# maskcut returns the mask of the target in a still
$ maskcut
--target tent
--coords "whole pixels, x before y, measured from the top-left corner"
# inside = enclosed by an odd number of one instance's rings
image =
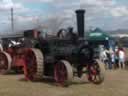
[[[91,44],[95,46],[102,45],[103,45],[107,48],[113,47],[114,45],[114,39],[108,34],[102,31],[101,29],[97,28],[96,29],[87,33],[86,36],[85,36],[88,41],[88,42],[93,43]]]
[[[90,41],[104,41],[112,39],[112,37],[98,28],[95,29],[95,30],[87,33],[86,35],[86,39]]]

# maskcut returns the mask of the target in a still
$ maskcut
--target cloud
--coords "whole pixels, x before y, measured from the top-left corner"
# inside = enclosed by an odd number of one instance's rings
[[[35,2],[38,3],[36,2],[45,3],[51,3],[57,1],[55,0],[21,0],[24,2],[33,2],[31,3]]]
[[[128,11],[127,6],[119,4],[120,3],[116,0],[70,0],[70,1],[68,0],[37,0],[39,1],[43,3],[47,3],[46,2],[50,4],[52,4],[52,5],[54,9],[53,12],[54,10],[53,14],[50,14],[52,15],[48,17],[54,17],[55,16],[63,19],[64,17],[65,19],[63,24],[65,24],[62,26],[68,25],[66,26],[70,25],[68,26],[73,25],[75,25],[76,21],[75,16],[75,12],[74,12],[75,10],[80,8],[85,9],[86,9],[86,13],[85,17],[86,16],[85,20],[86,24],[86,27],[93,26],[101,26],[103,28],[109,28],[106,26],[110,26],[108,27],[113,28],[113,24],[115,19],[114,18],[123,16],[127,16],[128,14],[127,9]],[[34,0],[32,1],[38,1],[36,0]],[[119,19],[122,20],[122,18]],[[102,22],[99,22],[100,20]],[[99,23],[97,24],[98,21]],[[108,22],[109,20],[109,24]],[[116,23],[118,23],[117,21]],[[54,16],[53,15],[54,13]],[[114,19],[111,19],[112,18]]]
[[[9,9],[13,7],[15,10],[15,11],[20,12],[24,11],[28,11],[28,8],[26,8],[22,5],[24,4],[19,3],[15,3],[11,1],[13,0],[2,0],[4,1],[0,1],[0,10],[3,11],[11,10]]]
[[[111,14],[116,17],[124,16],[128,16],[128,8],[125,6],[118,6],[120,7],[116,7],[111,10]]]
[[[38,28],[41,24],[42,23],[40,19],[39,18],[41,17],[35,16],[15,16],[14,21],[14,31],[16,32],[20,32],[24,30]],[[10,21],[6,20],[8,21],[3,21],[3,24],[4,22],[6,27],[5,32],[11,32],[8,30],[12,30],[11,29]]]
[[[44,3],[49,3],[54,2],[54,0],[38,0]]]
[[[39,18],[36,16],[15,16],[15,20],[18,22],[22,22],[25,23],[23,22],[33,21],[33,22]]]
[[[0,2],[0,10],[4,10],[2,11],[9,10],[11,5],[12,6],[13,6],[15,10],[15,20],[18,22],[19,26],[21,25],[26,27],[32,25],[36,26],[36,23],[33,23],[37,20],[38,21],[44,21],[42,25],[45,24],[43,25],[47,24],[47,20],[49,23],[51,19],[57,20],[58,19],[62,22],[63,22],[61,26],[61,27],[66,26],[72,26],[76,27],[76,21],[75,10],[81,8],[86,10],[85,19],[86,25],[85,23],[86,29],[92,26],[101,26],[101,28],[118,28],[118,26],[124,28],[123,23],[127,24],[126,23],[126,21],[125,21],[128,15],[128,7],[124,4],[119,2],[119,0],[13,0],[13,3],[12,0],[3,0],[1,1]],[[42,8],[43,5],[48,6],[47,11],[42,11],[46,9],[41,9],[40,9],[37,7],[36,6],[38,6],[39,3]],[[32,7],[31,8],[31,3],[34,6]],[[119,19],[122,22],[118,22]],[[52,26],[53,23],[50,25],[48,26]],[[115,22],[116,24],[116,25],[114,24]],[[20,16],[19,14],[20,12]],[[6,19],[5,21],[7,21]],[[22,28],[24,28],[23,26]],[[35,7],[34,5],[35,4]],[[57,16],[57,19],[56,18]],[[41,5],[42,4],[42,6]]]

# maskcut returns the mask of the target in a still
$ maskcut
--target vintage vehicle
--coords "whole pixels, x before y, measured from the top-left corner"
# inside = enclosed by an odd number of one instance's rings
[[[83,74],[86,74],[89,81],[95,83],[99,84],[99,83],[103,82],[104,78],[104,65],[103,63],[99,61],[94,49],[87,41],[84,37],[84,33],[83,29],[84,27],[85,26],[81,27],[84,23],[80,23],[84,21],[83,16],[84,10],[77,10],[76,13],[77,13],[78,27],[78,34],[74,33],[71,29],[67,32],[68,34],[69,35],[59,37],[62,35],[62,32],[57,33],[57,36],[48,38],[47,37],[43,38],[40,36],[40,32],[39,31],[31,30],[24,32],[24,38],[22,42],[23,47],[20,46],[16,51],[12,51],[13,55],[10,57],[5,52],[0,53],[0,54],[5,53],[5,59],[1,58],[4,60],[4,64],[1,60],[0,66],[4,66],[0,68],[0,70],[5,68],[4,67],[8,68],[4,65],[10,66],[9,63],[11,62],[15,65],[16,69],[19,63],[22,67],[24,72],[25,78],[27,80],[33,81],[42,79],[43,78],[48,77],[52,77],[58,84],[63,85],[67,84],[68,82],[72,81],[74,76],[82,77]],[[10,58],[13,58],[13,59],[10,62]],[[12,53],[7,52],[10,54]]]
[[[21,57],[22,57],[20,53],[20,49],[22,48],[21,44],[22,46],[21,42],[17,42],[14,40],[8,40],[6,41],[7,45],[6,43],[7,47],[5,47],[7,48],[3,47],[3,50],[0,51],[0,74],[7,74],[9,72],[13,69],[13,71],[17,72],[21,72],[23,67],[22,61]]]
[[[85,26],[81,27],[84,23],[83,16],[84,10],[80,10],[76,11],[77,15],[78,25],[78,34],[74,33],[70,27],[69,30],[65,36],[63,34],[61,31],[58,32],[56,37],[52,38],[38,38],[34,48],[30,48],[30,52],[28,56],[28,60],[26,64],[23,66],[25,66],[24,69],[25,76],[27,80],[37,80],[47,76],[48,77],[53,77],[56,82],[62,85],[66,83],[64,82],[68,82],[72,81],[73,77],[76,76],[80,77],[84,74],[86,73],[89,81],[90,81],[94,83],[101,83],[104,79],[104,74],[105,70],[104,68],[104,64],[98,60],[98,56],[95,51],[95,47],[94,49],[87,41],[84,37],[84,31],[83,33],[84,27]]]
[[[85,43],[88,43],[84,40],[77,40],[76,44],[75,42],[74,44],[72,40],[53,38],[55,39],[50,39],[44,44],[43,44],[42,48],[34,49],[36,48],[32,48],[31,47],[30,52],[27,57],[28,58],[28,63],[25,64],[25,69],[24,67],[26,79],[29,80],[34,80],[43,78],[43,76],[47,76],[52,77],[54,78],[56,82],[63,84],[63,83],[68,81],[72,81],[74,75],[75,76],[81,77],[85,72],[88,76],[88,80],[93,82],[95,83],[99,83],[103,81],[104,77],[104,64],[94,57],[94,51],[92,47],[91,49],[91,45]],[[85,68],[87,70],[82,70]],[[40,44],[39,46],[41,46]]]

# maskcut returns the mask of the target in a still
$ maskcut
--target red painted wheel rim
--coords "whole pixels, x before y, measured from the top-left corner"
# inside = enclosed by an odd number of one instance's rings
[[[29,80],[33,81],[35,78],[34,77],[37,71],[37,66],[36,57],[33,51],[34,50],[30,50],[27,52],[26,59],[26,63],[24,67],[24,71],[25,77],[28,81]]]
[[[8,68],[8,61],[7,56],[3,53],[1,51],[0,56],[0,73],[3,74],[7,72]]]
[[[62,85],[64,84],[68,77],[67,76],[67,70],[65,65],[61,62],[60,62],[56,64],[55,65],[54,74],[54,78],[56,82]]]
[[[91,66],[88,66],[88,80],[95,83],[99,82],[100,78],[100,74],[99,75],[99,71],[100,73],[98,65],[96,64],[95,64]]]

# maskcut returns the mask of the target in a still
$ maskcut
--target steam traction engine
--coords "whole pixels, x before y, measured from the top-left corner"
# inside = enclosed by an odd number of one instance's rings
[[[47,76],[54,77],[54,78],[57,83],[64,84],[65,82],[72,81],[74,75],[75,77],[76,73],[78,77],[80,77],[84,74],[82,73],[87,73],[88,77],[88,80],[93,82],[96,83],[100,83],[103,81],[104,77],[103,73],[104,71],[104,65],[98,60],[97,60],[93,57],[94,55],[93,49],[87,44],[85,44],[85,40],[77,40],[76,44],[73,43],[72,40],[62,39],[51,39],[46,41],[48,42],[43,45],[45,46],[42,46],[41,50],[32,48],[28,57],[29,58],[27,63],[26,64],[24,69],[25,73],[26,79],[31,80],[35,80],[43,78],[43,76]],[[87,69],[83,71],[84,68]]]
[[[104,71],[105,71],[103,63],[99,61],[97,57],[95,57],[95,51],[89,43],[85,40],[84,35],[84,23],[83,16],[84,10],[79,10],[75,12],[77,13],[78,26],[78,34],[74,34],[70,28],[70,32],[69,30],[68,35],[65,36],[64,37],[62,32],[59,32],[55,38],[38,38],[35,45],[34,44],[34,48],[30,48],[29,53],[27,56],[27,63],[25,63],[24,68],[24,73],[27,80],[37,80],[41,79],[46,76],[51,77],[53,77],[56,82],[62,85],[63,85],[67,82],[73,81],[72,80],[74,76],[76,76],[80,77],[85,73],[87,74],[88,80],[94,83],[101,83],[104,79]]]
[[[9,39],[3,40],[3,45],[4,45],[2,49],[1,51],[0,49],[0,74],[6,74],[10,72],[12,70],[16,72],[16,73],[23,72],[24,66],[26,63],[29,57],[30,60],[29,55],[31,53],[29,53],[34,46],[35,43],[36,45],[35,40],[40,32],[33,30],[26,30],[28,31],[24,31],[24,37],[13,38]],[[28,38],[30,39],[27,39]]]
[[[22,71],[23,67],[24,59],[24,54],[22,53],[23,49],[22,51],[23,46],[21,41],[20,43],[19,40],[17,43],[17,40],[10,39],[10,40],[3,41],[5,44],[6,42],[6,47],[4,46],[3,50],[0,51],[0,74],[6,74],[10,72],[12,70],[16,72],[16,73],[20,72],[24,72]],[[19,39],[20,41],[20,38]]]

